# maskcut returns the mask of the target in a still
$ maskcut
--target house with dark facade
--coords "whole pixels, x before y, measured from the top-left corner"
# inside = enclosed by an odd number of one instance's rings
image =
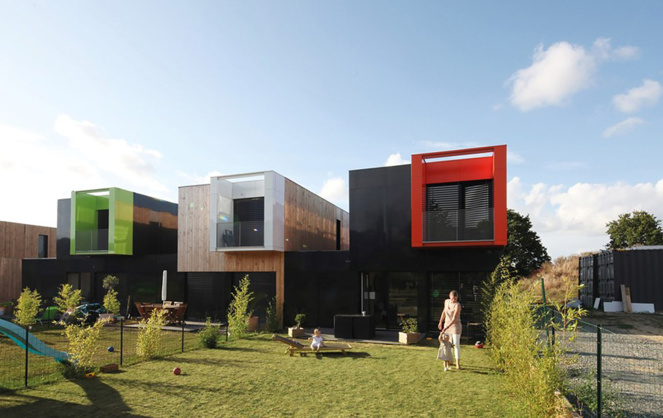
[[[184,288],[181,278],[177,273],[177,204],[117,188],[73,191],[70,198],[58,200],[56,258],[44,260],[23,259],[23,285],[37,290],[47,300],[57,295],[59,285],[67,283],[80,290],[85,300],[101,302],[106,291],[101,286],[103,278],[110,274],[119,277],[119,284],[116,289],[125,313],[130,296],[132,301],[160,302],[163,271],[167,271],[169,279],[168,297],[175,300],[184,298]]]
[[[465,324],[479,321],[479,288],[498,263],[506,241],[506,145],[412,155],[412,164],[353,170],[349,172],[350,208],[349,213],[274,171],[211,177],[209,184],[180,186],[177,205],[115,188],[77,192],[58,202],[57,259],[24,262],[23,285],[38,289],[44,294],[52,297],[63,282],[82,289],[87,300],[102,300],[101,280],[109,273],[120,277],[120,299],[125,310],[129,295],[132,301],[160,302],[161,271],[168,271],[168,299],[188,302],[187,318],[224,320],[234,287],[248,273],[255,298],[253,309],[264,323],[266,305],[273,300],[284,326],[291,325],[297,312],[307,314],[306,326],[333,327],[335,315],[365,313],[373,318],[376,328],[399,329],[402,317],[417,317],[422,331],[435,330],[444,300],[451,290],[459,290]]]

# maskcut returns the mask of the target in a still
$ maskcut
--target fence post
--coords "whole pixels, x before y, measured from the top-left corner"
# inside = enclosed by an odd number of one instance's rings
[[[546,340],[549,347],[550,345],[549,328],[547,320],[548,319],[548,315],[546,299],[544,282],[544,278],[542,276],[541,278],[542,298],[543,302],[544,316],[544,325],[546,333]]]
[[[185,332],[184,321],[181,322],[182,327],[181,332],[181,348],[182,354],[184,351],[184,338]]]
[[[601,418],[602,414],[602,351],[602,326],[598,324],[597,331],[597,417]]]
[[[124,321],[124,317],[121,317],[120,322],[120,366],[122,366],[123,362],[123,335]]]
[[[29,344],[29,330],[30,326],[26,326],[25,329],[25,382],[24,380],[25,387],[28,387],[28,374]]]

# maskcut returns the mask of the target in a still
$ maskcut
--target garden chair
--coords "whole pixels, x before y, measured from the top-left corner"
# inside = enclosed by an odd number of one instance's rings
[[[305,355],[308,353],[315,353],[327,351],[340,351],[343,355],[347,355],[346,351],[352,349],[352,345],[345,343],[329,343],[325,342],[325,345],[317,350],[312,349],[309,344],[305,345],[296,340],[284,337],[274,334],[272,339],[288,345],[285,351],[286,354],[293,356],[296,352],[300,354],[300,356]]]

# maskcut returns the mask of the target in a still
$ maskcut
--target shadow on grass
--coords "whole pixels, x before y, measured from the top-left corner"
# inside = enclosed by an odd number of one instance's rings
[[[25,390],[13,390],[0,393],[0,398],[7,394],[22,404],[2,408],[2,417],[8,417],[21,416],[38,417],[44,416],[53,417],[90,416],[114,416],[118,415],[141,418],[145,416],[133,414],[131,408],[126,405],[118,391],[102,382],[98,377],[87,379],[79,378],[67,380],[77,385],[84,391],[87,399],[90,403],[85,405],[42,398],[38,396],[31,395]]]

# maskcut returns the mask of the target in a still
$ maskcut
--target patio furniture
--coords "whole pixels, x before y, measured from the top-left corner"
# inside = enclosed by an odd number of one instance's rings
[[[315,353],[327,351],[341,351],[343,355],[347,355],[346,351],[352,349],[352,345],[345,343],[329,343],[325,342],[323,347],[321,347],[317,350],[312,349],[309,344],[305,345],[296,340],[287,338],[274,334],[272,339],[288,345],[285,353],[293,356],[296,352],[304,356],[308,353]]]
[[[141,302],[135,302],[135,305],[142,319],[148,319],[154,309],[162,309],[166,311],[166,317],[169,323],[182,323],[188,304],[181,302],[172,302],[166,301],[165,304]]]

